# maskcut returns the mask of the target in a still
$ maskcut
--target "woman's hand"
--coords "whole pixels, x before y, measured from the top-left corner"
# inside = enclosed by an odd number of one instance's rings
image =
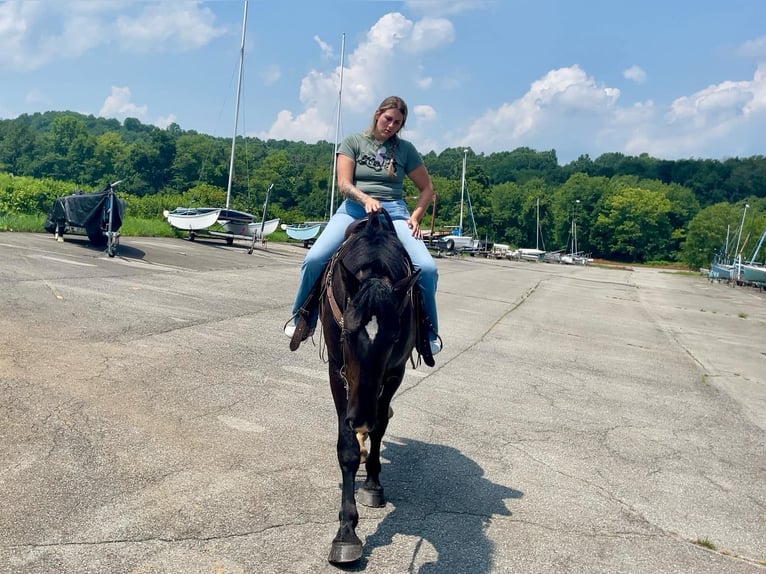
[[[365,211],[367,214],[381,211],[382,207],[379,201],[365,194],[364,195],[360,190],[359,194],[364,196],[363,204],[364,204]]]
[[[407,221],[408,226],[412,231],[412,236],[421,240],[422,236],[422,231],[420,227],[418,219],[414,216],[411,216]]]

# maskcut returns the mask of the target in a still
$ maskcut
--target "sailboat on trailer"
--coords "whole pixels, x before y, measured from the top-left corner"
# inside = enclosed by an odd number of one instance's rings
[[[719,280],[731,281],[736,279],[737,271],[736,263],[739,255],[741,261],[740,241],[749,204],[745,204],[741,222],[736,233],[737,237],[737,244],[732,254],[730,251],[730,246],[729,241],[730,237],[729,228],[727,228],[727,234],[725,244],[713,259],[708,275],[709,280]]]
[[[535,261],[543,261],[545,257],[546,253],[544,242],[542,239],[542,235],[540,221],[540,211],[539,196],[536,200],[536,248],[520,248],[515,252],[515,256],[520,259]],[[543,248],[541,251],[540,247],[541,240]]]
[[[331,190],[329,202],[329,216],[332,216],[334,211],[336,180],[337,158],[339,143],[343,79],[345,44],[345,34],[342,35],[338,99],[336,118],[335,135],[332,164],[331,186]],[[284,228],[289,238],[304,242],[304,246],[308,247],[314,241],[326,224],[326,221],[305,221],[307,222],[297,224],[285,225]]]
[[[248,0],[244,0],[244,9],[240,51],[238,80],[228,178],[225,208],[199,207],[179,207],[171,211],[166,211],[164,215],[172,227],[189,232],[189,238],[193,239],[198,233],[225,238],[230,245],[234,239],[261,239],[277,230],[279,223],[279,218],[266,221],[265,219],[268,202],[268,191],[262,221],[255,221],[255,216],[247,212],[231,209],[231,195],[234,171],[234,163],[243,73],[246,30],[248,6]],[[209,229],[218,224],[222,232]]]
[[[469,195],[466,186],[466,165],[468,149],[465,149],[462,165],[461,184],[461,196],[459,225],[455,228],[451,234],[438,239],[437,244],[438,249],[445,249],[450,252],[468,251],[472,251],[479,248],[479,240],[475,239],[473,235],[463,235],[464,209],[467,195],[468,199],[468,206],[474,234],[476,230],[476,227]]]

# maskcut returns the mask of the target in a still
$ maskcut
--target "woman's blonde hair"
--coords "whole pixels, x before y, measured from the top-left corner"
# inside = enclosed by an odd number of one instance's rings
[[[391,150],[391,158],[387,170],[389,176],[394,178],[396,169],[395,156],[398,145],[398,134],[405,126],[408,113],[407,103],[402,98],[395,96],[389,96],[381,102],[373,115],[371,125],[367,132],[369,134],[373,134],[378,120],[382,113],[390,109],[396,109],[403,115],[402,123],[397,132],[390,139],[392,143]]]

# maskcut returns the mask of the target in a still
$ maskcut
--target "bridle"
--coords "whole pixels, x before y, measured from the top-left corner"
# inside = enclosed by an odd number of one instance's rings
[[[328,264],[323,287],[325,298],[320,298],[320,305],[325,299],[336,324],[340,329],[340,343],[342,351],[343,361],[339,373],[343,381],[348,399],[349,383],[346,374],[347,357],[348,349],[348,338],[349,332],[346,328],[342,309],[334,292],[333,287],[333,281],[337,266],[340,260],[346,252],[353,236],[353,235],[346,239],[339,249],[335,252]],[[414,305],[414,296],[413,289],[409,288],[407,295],[410,306]],[[407,265],[407,277],[411,276],[414,272],[412,264],[408,258]],[[345,301],[343,307],[347,308],[352,298],[347,296]],[[390,278],[383,279],[390,287],[391,283]],[[383,391],[383,385],[379,390],[380,395]]]

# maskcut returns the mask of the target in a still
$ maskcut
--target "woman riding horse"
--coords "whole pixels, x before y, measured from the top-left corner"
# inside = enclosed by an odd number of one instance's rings
[[[330,258],[343,241],[347,227],[355,220],[363,218],[370,213],[385,210],[393,221],[396,232],[415,268],[420,270],[418,282],[422,296],[426,319],[430,326],[429,340],[431,354],[435,356],[441,349],[441,340],[438,335],[438,322],[435,296],[438,279],[437,267],[422,239],[420,222],[432,200],[434,195],[431,179],[419,153],[410,142],[400,138],[398,134],[405,125],[408,111],[406,103],[399,97],[392,96],[385,99],[375,111],[371,126],[367,131],[344,138],[336,156],[338,188],[346,197],[306,256],[302,265],[300,284],[293,306],[293,319],[285,327],[285,334],[292,339],[298,323],[299,315]],[[420,193],[416,207],[410,214],[403,197],[403,182],[405,175],[415,184]],[[305,332],[299,332],[300,342],[312,334],[317,321],[316,310],[310,309]]]

